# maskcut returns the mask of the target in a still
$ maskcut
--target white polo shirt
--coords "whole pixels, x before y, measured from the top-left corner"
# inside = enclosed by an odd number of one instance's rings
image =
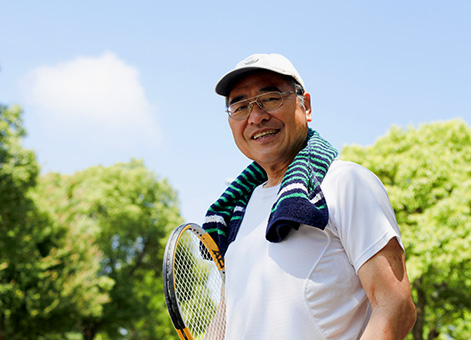
[[[329,222],[324,231],[302,224],[298,230],[292,230],[281,243],[270,243],[264,238],[269,214],[280,187],[265,188],[260,185],[253,193],[236,239],[229,247],[225,255],[226,275],[226,340],[265,340],[358,339],[366,326],[371,312],[369,301],[357,275],[358,269],[370,258],[385,246],[391,238],[397,237],[402,246],[399,229],[385,189],[377,177],[367,169],[354,163],[336,160],[331,165],[321,186],[327,202],[329,211]]]

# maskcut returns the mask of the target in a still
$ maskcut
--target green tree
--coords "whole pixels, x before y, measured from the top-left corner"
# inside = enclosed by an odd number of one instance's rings
[[[422,125],[416,129],[411,127],[405,130],[394,126],[387,135],[377,140],[375,144],[367,147],[349,146],[343,148],[341,158],[362,164],[376,173],[385,185],[397,217],[406,250],[407,265],[414,300],[417,308],[418,318],[410,337],[415,340],[428,339],[471,339],[471,331],[469,322],[471,318],[471,251],[469,245],[471,241],[471,129],[463,120],[453,120]]]
[[[168,339],[175,338],[174,331],[167,313],[163,294],[162,273],[162,257],[166,239],[169,231],[181,223],[175,192],[165,180],[160,180],[139,161],[132,161],[108,167],[96,166],[69,176],[51,173],[41,178],[39,189],[43,204],[52,208],[61,224],[67,225],[71,230],[80,230],[80,235],[85,235],[101,251],[100,276],[114,283],[109,293],[110,300],[103,304],[103,312],[83,317],[80,324],[84,339],[93,339],[98,335],[103,339]]]
[[[81,314],[100,314],[100,305],[96,301],[107,300],[107,295],[94,292],[100,280],[98,276],[99,264],[94,262],[98,249],[93,247],[80,247],[75,244],[70,236],[78,236],[61,225],[55,223],[46,210],[42,210],[35,202],[33,191],[37,182],[39,168],[33,151],[22,148],[22,139],[26,133],[22,121],[22,112],[19,106],[8,108],[1,106],[0,111],[0,339],[51,339],[64,333],[76,325]]]

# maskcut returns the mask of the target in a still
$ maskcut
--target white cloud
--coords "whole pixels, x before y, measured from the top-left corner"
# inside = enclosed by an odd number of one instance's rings
[[[46,134],[51,144],[55,140],[69,145],[69,149],[78,143],[96,154],[112,153],[118,151],[128,153],[127,157],[139,157],[139,154],[133,154],[133,150],[144,148],[155,148],[161,143],[162,135],[156,119],[156,115],[148,100],[140,82],[138,69],[128,65],[112,52],[106,52],[97,57],[80,57],[50,66],[40,66],[28,74],[21,83],[27,106],[27,113],[33,113],[36,126],[29,132],[32,137]],[[60,154],[48,155],[48,158],[60,157]],[[41,149],[47,149],[46,145]]]

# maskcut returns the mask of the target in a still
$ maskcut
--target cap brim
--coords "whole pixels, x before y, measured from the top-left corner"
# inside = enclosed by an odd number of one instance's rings
[[[222,77],[217,84],[215,88],[216,93],[222,96],[228,97],[232,88],[239,79],[244,75],[250,73],[254,71],[264,69],[259,67],[244,67],[246,68],[237,69],[229,72]]]

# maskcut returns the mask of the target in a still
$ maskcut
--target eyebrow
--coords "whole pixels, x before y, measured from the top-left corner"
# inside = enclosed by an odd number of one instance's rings
[[[269,86],[262,88],[258,91],[261,92],[269,92],[276,91],[281,92],[281,91],[278,87],[274,86]],[[245,99],[250,99],[245,95],[241,95],[234,98],[229,102],[228,106]]]

